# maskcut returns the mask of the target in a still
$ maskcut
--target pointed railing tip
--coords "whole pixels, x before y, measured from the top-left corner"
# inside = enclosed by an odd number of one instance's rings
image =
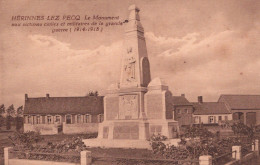
[[[137,12],[141,10],[134,4],[132,5],[130,5],[128,9],[129,10],[136,10]]]

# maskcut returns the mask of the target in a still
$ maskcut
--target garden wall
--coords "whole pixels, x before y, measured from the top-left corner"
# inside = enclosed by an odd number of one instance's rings
[[[55,124],[24,124],[24,132],[33,131],[38,132],[38,130],[40,134],[43,135],[51,135],[58,134],[58,126]]]
[[[98,123],[82,123],[70,124],[66,124],[64,121],[63,126],[63,133],[66,134],[71,134],[88,133],[97,133],[98,131]]]

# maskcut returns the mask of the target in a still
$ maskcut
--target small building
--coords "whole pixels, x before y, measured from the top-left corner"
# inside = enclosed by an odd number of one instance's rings
[[[218,102],[222,102],[226,104],[228,108],[232,113],[233,116],[233,120],[238,120],[249,126],[254,125],[259,125],[260,123],[260,95],[221,95],[218,101]]]
[[[180,95],[182,96],[172,96],[172,101],[174,108],[174,120],[178,121],[179,122],[179,126],[185,126],[193,124],[193,116],[192,118],[193,110],[193,104],[191,103],[186,99],[184,94]]]
[[[42,134],[57,134],[58,132],[62,132],[66,134],[79,133],[89,133],[98,132],[98,123],[103,122],[103,115],[104,111],[103,106],[103,96],[96,96],[74,97],[52,97],[48,94],[46,94],[46,97],[33,98],[29,98],[27,94],[25,94],[24,117],[24,131],[38,131]]]
[[[197,103],[193,103],[194,109],[193,117],[194,119],[194,124],[218,124],[224,121],[232,120],[232,113],[224,102],[203,102],[203,100],[202,96],[200,96],[198,97],[198,101]]]

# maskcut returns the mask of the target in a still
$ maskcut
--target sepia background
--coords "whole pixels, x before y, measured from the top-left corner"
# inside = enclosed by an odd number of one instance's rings
[[[174,95],[185,94],[189,101],[195,101],[198,95],[203,95],[205,101],[216,101],[220,94],[260,94],[260,1],[236,0],[186,1],[174,0],[129,0],[125,1],[117,0],[85,0],[65,0],[61,1],[45,0],[0,0],[0,103],[20,105],[24,103],[24,94],[28,93],[30,97],[44,97],[47,92],[52,96],[85,96],[90,90],[98,90],[101,95],[109,85],[118,81],[124,34],[124,26],[114,26],[106,27],[103,32],[92,32],[52,33],[49,27],[11,27],[11,16],[50,15],[82,15],[119,16],[121,21],[127,19],[129,5],[136,4],[140,9],[140,17],[144,28],[151,68],[152,78],[159,76],[163,78],[170,88]]]

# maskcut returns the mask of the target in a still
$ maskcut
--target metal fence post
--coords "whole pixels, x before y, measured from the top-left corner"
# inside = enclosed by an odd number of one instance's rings
[[[79,165],[91,165],[92,162],[91,151],[81,151],[80,156],[80,160],[81,164]]]
[[[202,155],[204,156],[200,156],[199,159],[199,165],[212,165],[212,156],[208,155]]]
[[[241,146],[232,146],[232,158],[237,159],[235,160],[240,160],[241,158]]]
[[[11,153],[10,152],[12,149],[12,147],[5,147],[4,150],[4,165],[9,165],[9,158],[11,157]]]

